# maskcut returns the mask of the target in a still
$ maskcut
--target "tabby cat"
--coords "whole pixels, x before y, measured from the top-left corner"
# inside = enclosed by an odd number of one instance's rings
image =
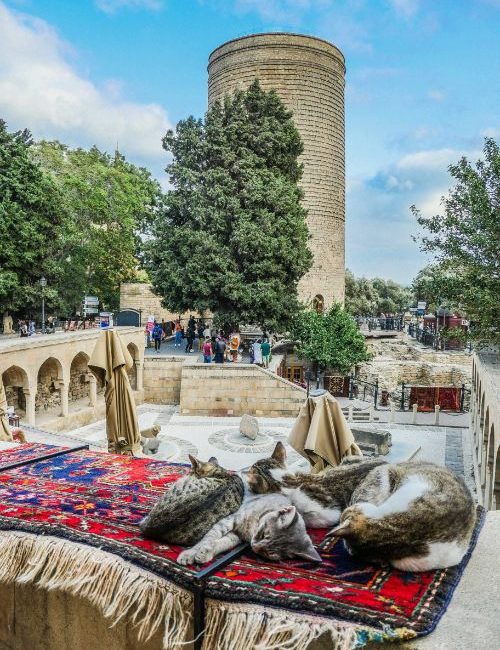
[[[145,518],[139,524],[142,533],[146,537],[173,544],[188,545],[197,544],[216,522],[238,509],[242,503],[244,492],[243,481],[239,476],[219,466],[217,459],[212,458],[207,462],[203,462],[190,455],[192,467],[191,474],[177,481],[160,499]]]
[[[424,571],[456,565],[460,562],[467,551],[475,523],[475,506],[471,494],[462,479],[447,469],[425,462],[408,462],[390,465],[379,459],[347,462],[329,470],[322,475],[290,474],[286,471],[286,451],[279,442],[271,458],[259,461],[252,466],[247,475],[249,488],[257,493],[278,492],[287,495],[304,517],[307,524],[313,527],[325,527],[340,522],[328,535],[344,538],[345,546],[350,553],[371,562],[389,563],[396,568],[409,571]]]
[[[218,554],[233,548],[242,540],[250,543],[253,551],[272,561],[279,561],[286,558],[299,558],[304,560],[319,562],[321,558],[315,549],[307,533],[303,519],[295,508],[285,496],[278,494],[274,495],[254,496],[246,497],[239,510],[218,522],[197,545],[182,552],[177,559],[180,564],[206,563]]]

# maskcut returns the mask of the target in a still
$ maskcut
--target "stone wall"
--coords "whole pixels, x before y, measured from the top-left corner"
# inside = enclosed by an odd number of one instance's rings
[[[345,65],[343,55],[333,44],[317,38],[293,34],[274,33],[270,34],[258,34],[236,39],[223,44],[210,54],[208,69],[209,74],[208,91],[209,105],[238,89],[248,87],[257,77],[265,90],[275,89],[289,109],[293,110],[293,118],[305,144],[301,160],[305,167],[301,183],[305,193],[304,205],[308,211],[307,221],[311,237],[309,245],[314,257],[313,266],[299,284],[299,294],[303,300],[312,300],[317,294],[323,297],[325,306],[329,307],[333,300],[344,302],[345,256],[345,173],[344,106]]]
[[[187,361],[182,365],[182,381],[180,399],[181,414],[191,415],[238,416],[245,414],[276,417],[296,417],[306,397],[306,391],[271,372],[254,365],[244,364],[205,364]]]
[[[153,315],[160,323],[162,320],[169,321],[176,320],[179,316],[178,312],[173,312],[162,307],[160,298],[153,292],[150,285],[145,283],[124,283],[120,285],[120,309],[131,309],[142,310],[142,324],[145,325],[149,315]],[[188,320],[190,313],[180,314],[181,319]]]
[[[369,349],[374,356],[372,361],[359,365],[357,375],[360,379],[372,382],[378,377],[380,388],[390,392],[394,391],[403,383],[424,386],[453,386],[460,387],[463,383],[469,390],[471,386],[472,358],[470,354],[459,352],[442,352],[431,350],[412,343],[412,339],[401,337],[397,339],[388,340],[384,339],[367,341]]]
[[[148,402],[162,404],[179,404],[180,400],[182,366],[184,362],[184,357],[145,357],[144,364],[144,399]]]

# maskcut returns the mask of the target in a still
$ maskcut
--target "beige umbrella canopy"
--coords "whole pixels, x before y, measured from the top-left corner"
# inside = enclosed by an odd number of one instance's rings
[[[115,330],[106,330],[100,333],[88,364],[90,369],[97,375],[104,373],[105,382],[106,424],[106,430],[108,441],[108,451],[119,454],[132,455],[142,455],[136,408],[134,399],[127,372],[133,366],[133,360],[128,350]]]
[[[0,373],[0,441],[12,441],[13,439],[9,425],[7,412],[8,406],[7,400],[3,383]]]
[[[319,473],[331,466],[339,465],[343,458],[350,455],[362,455],[361,451],[355,442],[354,437],[347,423],[337,400],[329,392],[317,397],[309,397],[302,407],[289,436],[289,443],[296,451],[310,461],[312,473]]]

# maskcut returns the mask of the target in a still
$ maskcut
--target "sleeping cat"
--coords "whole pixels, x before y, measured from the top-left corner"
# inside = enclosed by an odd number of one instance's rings
[[[177,481],[160,499],[153,507],[149,514],[140,522],[139,526],[144,536],[161,541],[182,545],[196,544],[211,528],[216,522],[238,509],[242,503],[244,491],[243,481],[238,475],[230,472],[219,466],[217,459],[212,458],[207,462],[202,462],[190,455],[192,466],[191,474]]]
[[[320,475],[287,474],[285,462],[286,452],[279,442],[271,458],[256,462],[249,471],[248,482],[250,489],[261,492],[279,491],[287,495],[313,527],[315,521],[322,523],[333,520],[335,511],[342,511],[339,525],[328,534],[344,538],[345,547],[352,554],[371,562],[389,563],[397,569],[409,571],[423,571],[453,566],[460,562],[468,549],[475,522],[475,506],[471,495],[461,478],[444,468],[425,462],[412,462],[389,464],[375,460],[345,463]]]
[[[254,496],[246,497],[239,510],[218,522],[197,545],[182,552],[176,560],[181,564],[206,563],[217,555],[234,547],[242,540],[250,543],[253,551],[272,561],[279,561],[286,558],[298,558],[310,561],[321,561],[321,558],[315,549],[307,533],[303,519],[285,496],[278,494],[274,495]]]

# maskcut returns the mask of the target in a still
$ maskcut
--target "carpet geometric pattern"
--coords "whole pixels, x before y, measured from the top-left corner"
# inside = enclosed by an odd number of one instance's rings
[[[134,564],[187,588],[196,584],[195,567],[182,567],[175,562],[180,547],[143,539],[137,524],[166,489],[190,471],[188,466],[158,461],[84,451],[78,451],[0,473],[0,529],[47,534],[87,544],[115,554]],[[324,540],[325,530],[310,530],[311,536],[323,559],[322,564],[290,561],[279,564],[270,563],[250,553],[233,562],[208,580],[206,593],[209,598],[234,603],[248,603],[315,616],[328,617],[360,626],[359,647],[368,639],[409,638],[426,634],[432,631],[445,610],[470,556],[484,518],[484,511],[479,508],[477,525],[469,553],[458,567],[423,573],[408,573],[359,562],[350,557],[338,539]],[[368,634],[366,626],[374,631]]]

